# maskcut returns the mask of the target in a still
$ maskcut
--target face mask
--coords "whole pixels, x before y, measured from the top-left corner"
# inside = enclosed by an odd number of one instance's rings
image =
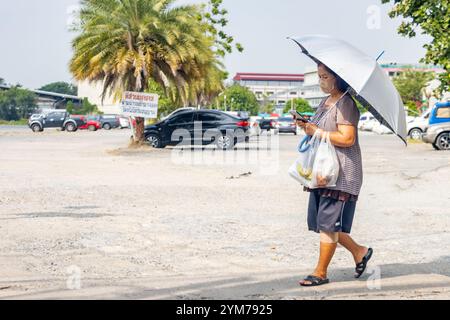
[[[319,84],[322,91],[327,94],[331,93],[335,88],[334,82],[331,86],[329,83],[328,83],[322,80],[319,80]]]

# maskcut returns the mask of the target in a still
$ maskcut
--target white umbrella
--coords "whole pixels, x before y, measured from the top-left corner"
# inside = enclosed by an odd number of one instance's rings
[[[379,120],[384,125],[390,129],[406,143],[407,134],[406,117],[403,103],[399,94],[388,76],[379,65],[375,59],[370,57],[355,47],[344,41],[339,39],[324,35],[308,35],[303,37],[287,38],[297,43],[305,54],[315,61],[322,63],[332,70],[351,86],[351,94]]]

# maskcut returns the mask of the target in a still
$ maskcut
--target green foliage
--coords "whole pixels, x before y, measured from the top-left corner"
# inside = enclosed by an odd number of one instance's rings
[[[69,101],[66,106],[66,111],[70,114],[84,115],[95,114],[102,114],[102,112],[98,109],[97,105],[91,104],[87,98],[84,98],[81,106],[76,106],[72,103],[74,102]]]
[[[163,91],[166,97],[177,106],[198,105],[208,105],[224,89],[223,80],[227,77],[218,51],[231,52],[230,47],[234,40],[221,29],[227,25],[226,10],[221,9],[222,0],[210,0],[211,12],[208,14],[204,7],[193,5],[178,6],[174,0],[81,0],[80,23],[77,28],[77,35],[72,44],[74,53],[70,65],[70,69],[76,80],[103,81],[103,96],[110,94],[117,98],[125,91],[133,91],[144,92],[149,91],[149,80],[154,80]],[[144,128],[142,119],[138,119],[136,139],[142,141]]]
[[[287,102],[285,108],[283,109],[283,113],[288,113],[291,109],[293,104],[294,109],[300,113],[307,112],[314,112],[314,109],[310,106],[308,101],[302,98],[295,98],[288,101]]]
[[[37,107],[36,102],[36,97],[34,93],[24,89],[16,87],[12,87],[10,90],[0,91],[0,119],[7,120],[17,120],[27,118],[35,111]]]
[[[225,33],[224,29],[228,24],[228,18],[227,20],[228,10],[221,8],[223,0],[209,0],[207,7],[205,4],[203,7],[203,17],[207,24],[207,30],[210,34],[215,40],[215,44],[217,48],[216,52],[218,56],[223,57],[228,53],[232,53],[233,49],[233,43],[235,42],[235,38]],[[244,49],[242,44],[236,42],[235,47],[241,53]],[[209,6],[210,11],[204,10]]]
[[[38,90],[46,91],[51,92],[63,94],[72,95],[76,96],[78,91],[76,86],[73,85],[65,82],[56,82],[45,85],[39,89]]]
[[[410,70],[403,72],[392,80],[397,89],[405,105],[415,106],[416,113],[422,104],[422,89],[426,87],[427,82],[434,78],[433,73],[414,71]]]
[[[4,120],[0,120],[0,125],[4,125],[15,126],[15,125],[20,126],[27,125],[28,123],[28,119],[20,119],[18,120],[9,120],[11,121]]]
[[[220,109],[224,109],[225,103],[228,111],[246,111],[253,115],[258,114],[259,104],[256,97],[252,91],[245,87],[241,86],[238,84],[234,84],[226,89],[223,94],[216,100],[216,104],[218,104]],[[224,100],[226,96],[226,101]]]
[[[414,116],[416,117],[420,115],[420,109],[422,105],[421,103],[416,103],[412,101],[407,101],[405,104],[407,111],[408,116]]]
[[[275,103],[273,102],[268,102],[266,103],[262,106],[261,106],[260,110],[262,113],[266,113],[271,114],[273,111],[274,113]]]
[[[180,107],[175,100],[173,95],[167,96],[174,92],[169,90],[164,90],[159,83],[152,79],[149,80],[148,89],[145,91],[148,93],[157,94],[159,95],[158,104],[158,117],[164,116],[169,114]]]
[[[398,29],[399,34],[408,37],[415,37],[418,26],[423,34],[429,35],[432,39],[430,43],[424,45],[426,52],[425,57],[420,61],[441,66],[447,71],[440,75],[441,85],[441,91],[448,91],[450,86],[450,26],[450,0],[381,0],[382,3],[395,3],[389,15],[392,18],[401,16],[406,19],[401,24]]]

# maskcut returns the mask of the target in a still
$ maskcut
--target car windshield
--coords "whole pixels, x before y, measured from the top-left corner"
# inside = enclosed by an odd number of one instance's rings
[[[279,118],[278,121],[283,122],[293,122],[293,118],[285,117],[281,118]]]

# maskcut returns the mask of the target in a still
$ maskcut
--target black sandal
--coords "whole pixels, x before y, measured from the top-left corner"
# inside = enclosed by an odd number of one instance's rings
[[[311,283],[303,283],[299,282],[300,285],[303,286],[307,287],[318,286],[329,283],[329,279],[322,279],[322,278],[311,275],[309,275],[303,280]]]
[[[360,263],[356,264],[355,273],[355,278],[360,278],[366,269],[368,261],[371,259],[373,253],[373,249],[369,247],[368,251]]]

